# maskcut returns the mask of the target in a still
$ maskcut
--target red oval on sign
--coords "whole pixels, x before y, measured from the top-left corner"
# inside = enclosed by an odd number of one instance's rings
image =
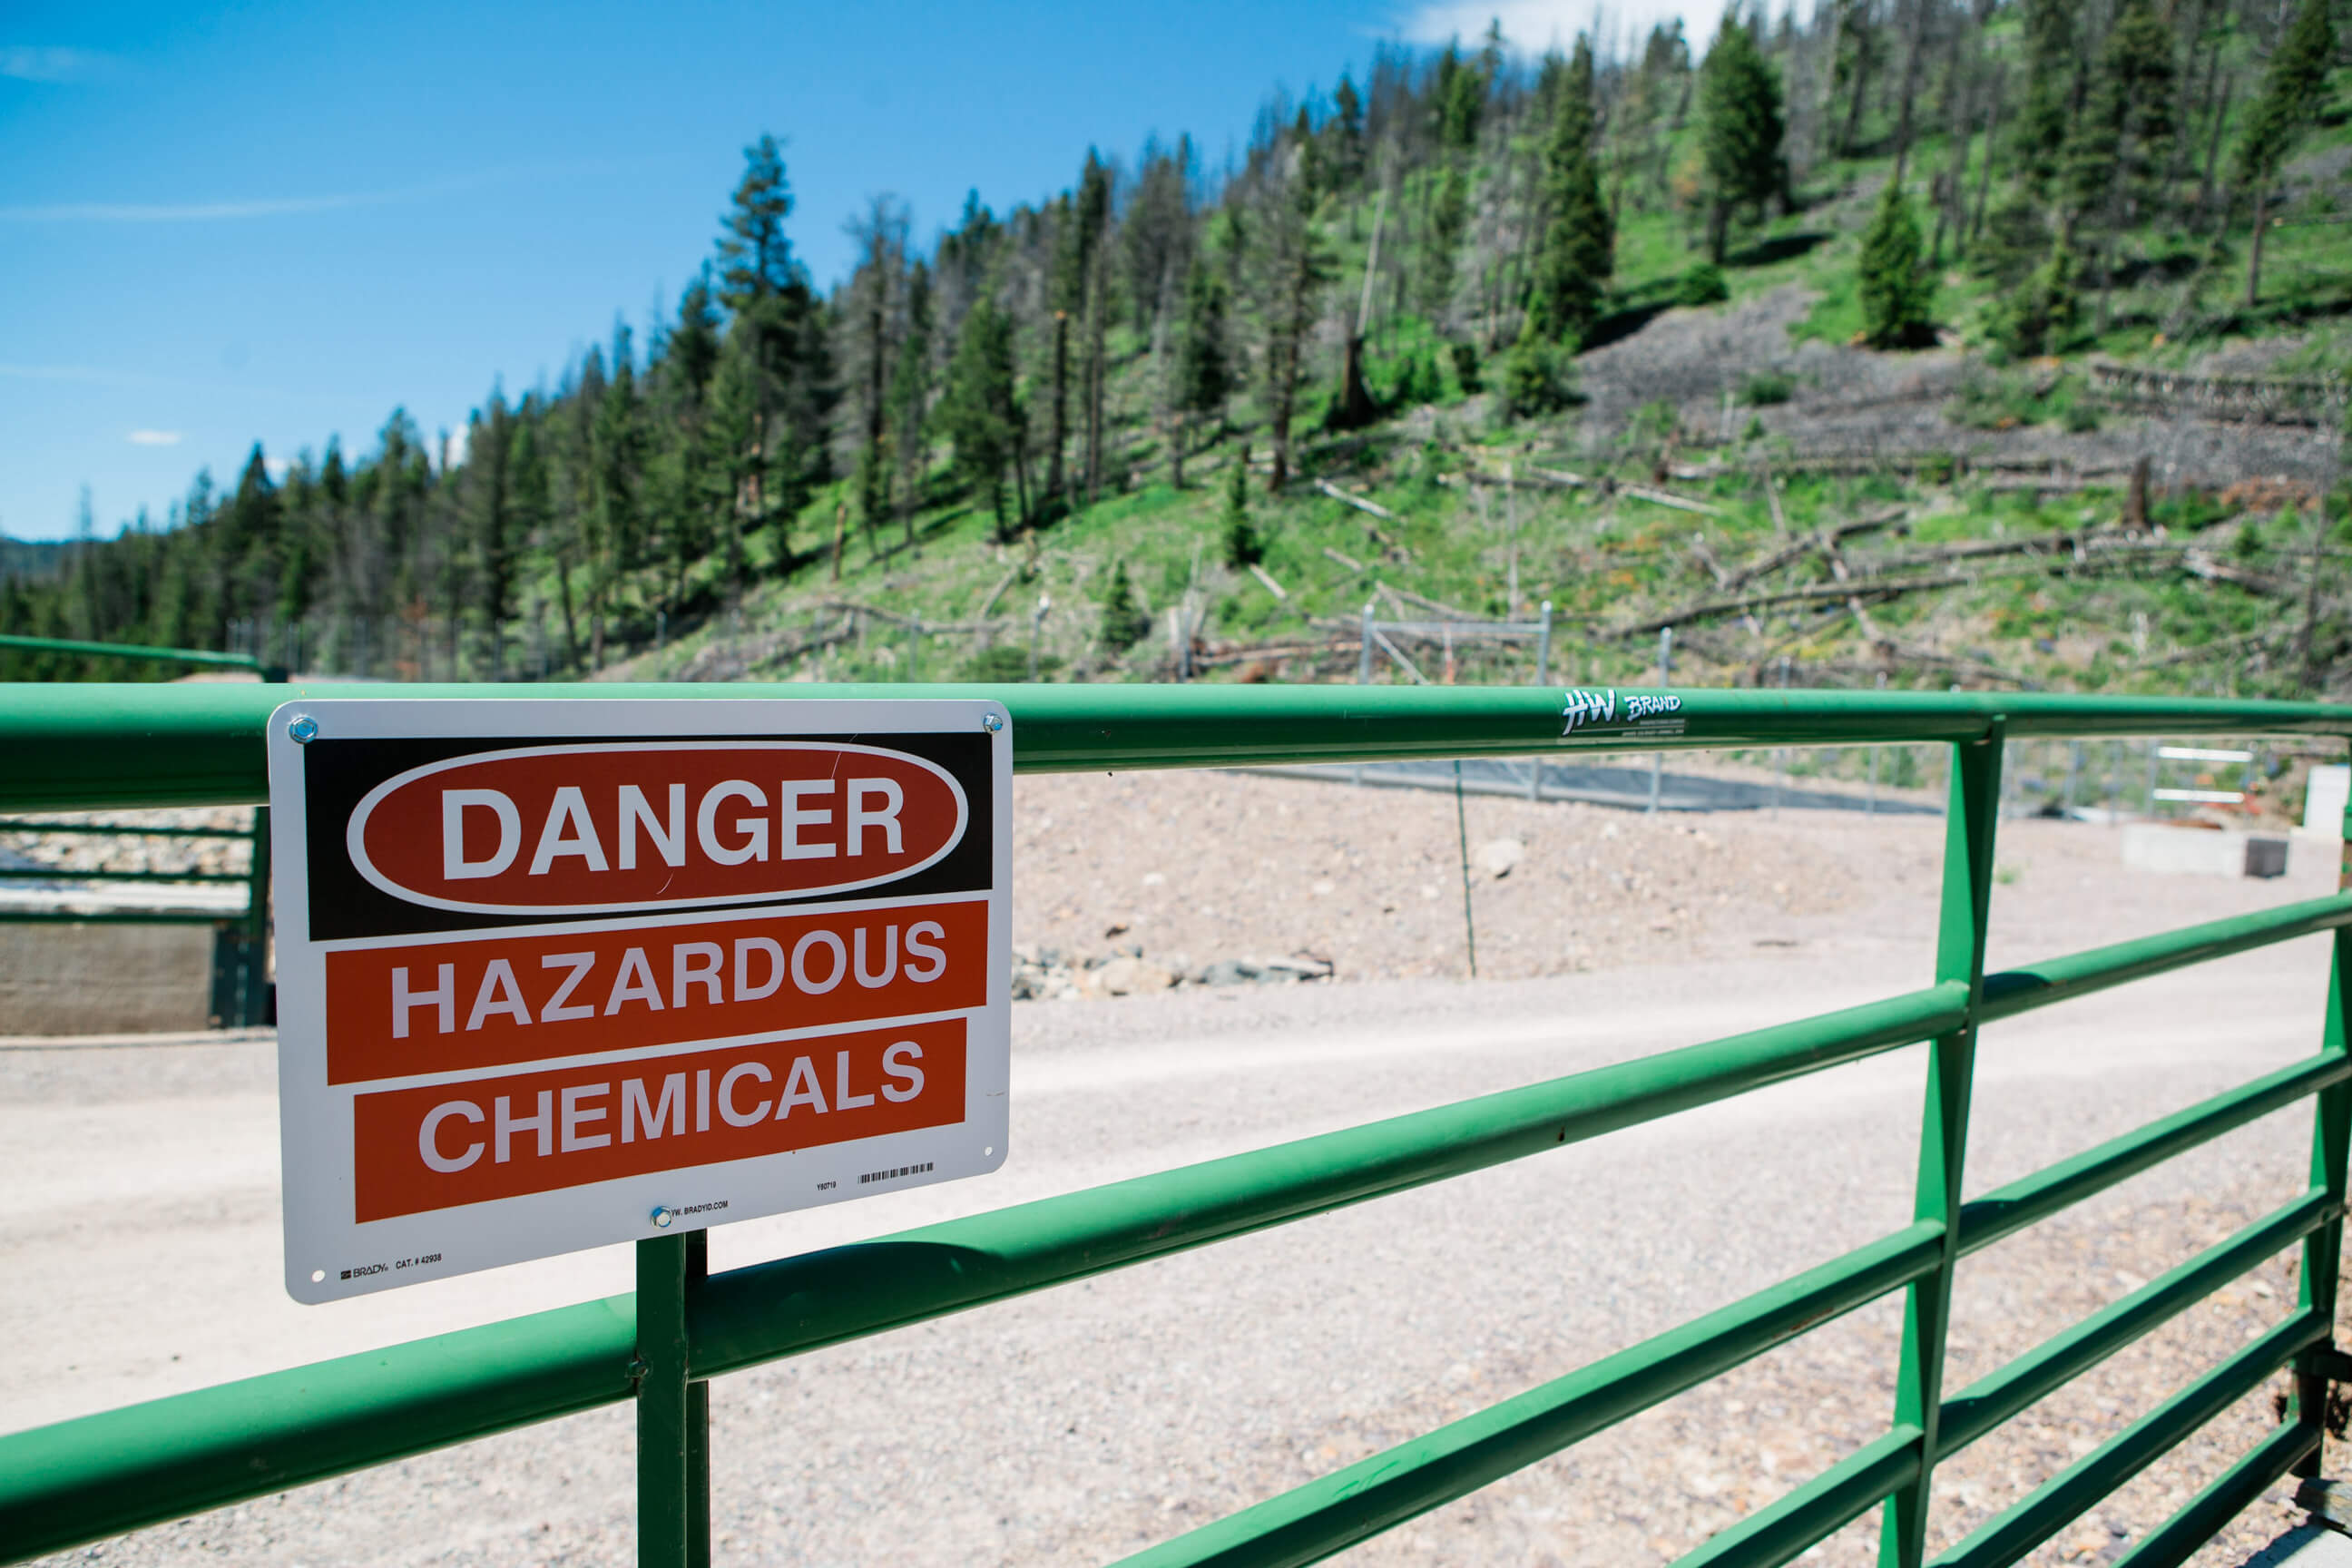
[[[504,750],[446,760],[404,773],[370,791],[350,818],[346,845],[356,870],[385,893],[428,907],[495,913],[575,913],[778,900],[869,887],[901,879],[937,861],[963,837],[969,806],[960,784],[939,765],[904,753],[841,743],[727,741],[618,742]]]

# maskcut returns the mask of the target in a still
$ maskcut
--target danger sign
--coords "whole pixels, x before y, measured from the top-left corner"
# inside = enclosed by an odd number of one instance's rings
[[[530,1258],[987,1173],[1005,1158],[1008,1073],[1010,723],[1001,706],[979,701],[393,700],[289,702],[269,725],[288,1290],[309,1303]]]

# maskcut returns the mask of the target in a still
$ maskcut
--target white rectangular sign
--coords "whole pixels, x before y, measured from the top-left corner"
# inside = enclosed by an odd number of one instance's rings
[[[1007,1152],[1011,722],[1001,704],[960,700],[389,699],[291,701],[273,714],[268,737],[275,879],[287,1289],[305,1303],[994,1171]]]

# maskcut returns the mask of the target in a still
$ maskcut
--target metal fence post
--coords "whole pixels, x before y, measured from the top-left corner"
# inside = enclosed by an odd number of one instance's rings
[[[2324,1089],[2315,1098],[2310,1184],[2326,1191],[2336,1217],[2305,1237],[2302,1249],[2299,1305],[2335,1323],[2347,1190],[2347,1145],[2352,1143],[2352,1081]],[[2333,1329],[2327,1340],[2299,1353],[2295,1360],[2294,1418],[2315,1439],[2309,1454],[2294,1467],[2298,1475],[2316,1478],[2324,1473],[2326,1405],[2330,1384],[2321,1366],[2321,1357],[2334,1347]],[[2323,1051],[2341,1055],[2352,1047],[2352,1028],[2347,1028],[2347,1008],[2352,1002],[2352,931],[2338,929],[2332,937],[2330,989],[2323,1033]],[[2339,892],[2352,889],[2352,855],[2339,864]],[[2352,832],[2352,805],[2347,805],[2345,827]]]
[[[255,807],[250,852],[246,942],[241,958],[239,1025],[249,1027],[268,1024],[268,943],[271,876],[269,807]]]
[[[1916,1480],[1890,1496],[1883,1511],[1881,1568],[1917,1568],[1924,1562],[1927,1521],[1939,1436],[1942,1381],[1952,1284],[1961,1242],[1958,1229],[1977,1025],[1982,1001],[1984,953],[2003,761],[2005,720],[1995,717],[1985,738],[1954,746],[1936,964],[1937,983],[1960,982],[1968,987],[1967,1019],[1958,1029],[1936,1038],[1930,1045],[1915,1202],[1915,1217],[1942,1224],[1941,1260],[1935,1271],[1908,1286],[1895,1421],[1920,1430],[1920,1462]]]
[[[1661,628],[1659,635],[1657,685],[1663,692],[1667,684],[1669,675],[1673,632],[1671,627]],[[1647,807],[1647,813],[1654,814],[1659,808],[1662,787],[1663,751],[1654,753],[1653,766]]]
[[[1453,763],[1465,932],[1465,948],[1469,978],[1477,977],[1472,900],[1472,883],[1467,856],[1466,824],[1461,763],[1457,757]]]
[[[1541,686],[1549,684],[1549,668],[1551,646],[1554,611],[1552,602],[1547,599],[1541,603],[1536,666],[1535,684]]]
[[[638,1563],[641,1568],[707,1568],[709,1563],[708,1384],[689,1381],[687,1297],[707,1276],[707,1234],[697,1231],[641,1240],[636,1246],[636,1354]]]

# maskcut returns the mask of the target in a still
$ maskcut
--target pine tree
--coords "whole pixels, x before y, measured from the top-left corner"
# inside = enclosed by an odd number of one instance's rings
[[[1832,150],[1839,157],[1852,157],[1857,144],[1871,74],[1876,64],[1877,38],[1869,0],[1838,0],[1835,8],[1835,34],[1832,81],[1832,104],[1843,96],[1846,108],[1838,124]]]
[[[1549,215],[1529,300],[1528,329],[1542,341],[1577,344],[1590,330],[1613,268],[1615,226],[1601,193],[1595,148],[1594,65],[1589,37],[1579,35],[1571,60],[1557,89],[1552,125],[1544,157],[1544,198]]]
[[[461,478],[465,520],[473,540],[479,603],[488,644],[488,668],[492,680],[504,679],[504,627],[512,616],[515,582],[523,542],[513,510],[511,490],[515,421],[500,392],[495,387],[486,412],[477,412],[469,424],[466,463]]]
[[[1224,556],[1228,565],[1243,569],[1263,560],[1264,545],[1250,516],[1247,480],[1249,451],[1245,444],[1230,468],[1223,524]]]
[[[774,554],[781,569],[793,563],[788,523],[824,469],[828,371],[818,310],[805,274],[792,254],[783,226],[793,205],[778,142],[765,134],[745,152],[746,168],[723,220],[717,255],[720,267],[719,297],[730,313],[730,335],[742,334],[752,426],[746,458],[749,488],[739,501],[740,516],[754,529],[771,518],[781,531]]]
[[[2105,319],[2105,292],[2113,279],[2113,249],[2120,235],[2139,226],[2157,199],[2172,151],[2176,127],[2176,79],[2171,32],[2150,0],[2125,0],[2109,31],[2089,103],[2078,121],[2063,163],[2068,209],[2063,231],[2071,241],[2086,227],[2095,237],[2102,290],[2101,322]]]
[[[1182,466],[1194,418],[1213,419],[1213,436],[1221,431],[1225,405],[1234,387],[1226,342],[1226,300],[1224,283],[1204,261],[1196,258],[1188,276],[1183,316],[1177,352],[1173,401],[1176,416],[1171,447],[1172,485],[1182,488]]]
[[[1758,48],[1736,5],[1727,8],[1700,72],[1700,99],[1709,255],[1717,267],[1726,262],[1731,221],[1736,210],[1760,210],[1765,203],[1786,194],[1787,173],[1782,153],[1783,121],[1778,75]]]
[[[1468,181],[1462,168],[1449,162],[1442,172],[1427,177],[1436,180],[1435,199],[1424,244],[1419,283],[1423,310],[1435,321],[1446,316],[1453,298],[1456,257],[1468,219]]]
[[[1363,101],[1349,75],[1344,70],[1333,93],[1333,112],[1324,130],[1330,145],[1328,163],[1335,187],[1353,191],[1362,184],[1366,167],[1366,139]]]
[[[2328,69],[2333,62],[2335,37],[2327,0],[2305,0],[2271,61],[2261,96],[2248,118],[2234,160],[2234,178],[2242,200],[2252,200],[2253,227],[2245,298],[2249,310],[2258,303],[2261,263],[2270,191],[2286,157],[2324,103]]]
[[[992,508],[999,541],[1009,540],[1012,531],[1005,505],[1003,479],[1006,464],[1013,457],[1020,418],[1014,397],[1011,320],[985,294],[965,313],[939,412],[941,425],[952,445],[956,472]]]
[[[2025,100],[2016,121],[2013,162],[2021,172],[2026,195],[2035,202],[2047,200],[2060,171],[2062,153],[2069,142],[2074,122],[2075,85],[2078,74],[2079,0],[2024,0]]]
[[[1890,179],[1863,238],[1858,263],[1858,291],[1864,313],[1865,339],[1872,347],[1885,349],[1918,346],[1932,340],[1932,311],[1935,280],[1924,272],[1922,236],[1912,204],[1901,186]]]
[[[1312,219],[1316,195],[1299,171],[1297,144],[1292,140],[1280,150],[1286,165],[1262,181],[1256,194],[1261,205],[1255,254],[1261,317],[1265,323],[1265,414],[1272,450],[1269,492],[1278,492],[1290,478],[1291,426],[1321,289],[1331,277],[1330,257]]]
[[[1475,148],[1487,95],[1487,82],[1479,69],[1463,60],[1457,43],[1450,43],[1437,63],[1432,99],[1440,145],[1454,152],[1466,152]]]
[[[919,259],[908,278],[905,331],[887,394],[886,408],[898,464],[897,492],[905,544],[910,548],[916,543],[913,517],[927,465],[923,430],[930,390],[933,292],[931,269]]]
[[[1124,561],[1116,562],[1102,604],[1100,631],[1101,641],[1114,652],[1123,652],[1139,640],[1149,625],[1139,605]]]

